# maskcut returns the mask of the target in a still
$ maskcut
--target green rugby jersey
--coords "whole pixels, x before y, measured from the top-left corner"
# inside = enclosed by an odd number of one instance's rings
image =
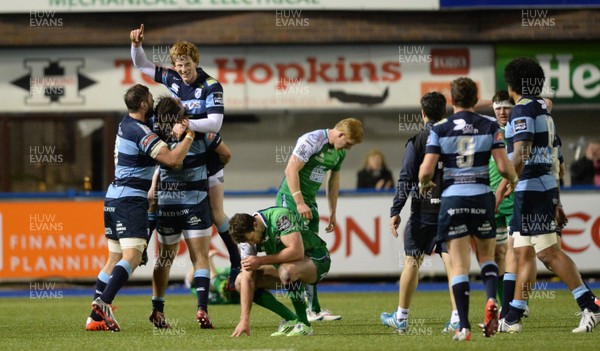
[[[489,177],[491,190],[495,192],[503,178],[498,169],[497,165],[494,160],[492,155],[489,161]],[[514,195],[512,192],[511,195],[506,198],[502,201],[501,206],[499,210],[502,213],[508,214],[512,213],[512,209],[514,202]],[[500,126],[500,128],[505,134],[505,127]]]
[[[493,191],[495,192],[503,178],[498,169],[497,165],[494,160],[493,156],[490,156],[489,165],[489,174],[490,186],[492,190]],[[505,127],[500,126],[500,128],[505,134]]]
[[[328,136],[328,128],[307,133],[301,136],[298,140],[292,154],[297,157],[305,163],[304,167],[299,171],[300,188],[305,202],[316,202],[316,196],[319,189],[325,178],[326,173],[330,170],[339,171],[346,154],[346,149],[337,150],[329,143]],[[286,177],[284,179],[278,192],[291,196]]]
[[[253,256],[260,252],[264,252],[268,255],[276,254],[282,251],[286,247],[281,241],[281,237],[296,232],[301,232],[305,255],[310,256],[310,252],[317,248],[326,248],[326,243],[320,238],[308,230],[302,230],[302,219],[298,214],[283,207],[269,207],[269,208],[257,211],[254,215],[258,214],[266,228],[262,242],[256,246],[245,243],[240,246],[242,257]]]

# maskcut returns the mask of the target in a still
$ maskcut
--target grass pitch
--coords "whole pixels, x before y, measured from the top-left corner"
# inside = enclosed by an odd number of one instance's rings
[[[397,293],[321,293],[321,305],[343,315],[342,321],[313,323],[315,335],[310,337],[269,337],[277,328],[279,320],[277,316],[257,305],[253,306],[250,337],[230,338],[231,334],[238,322],[239,305],[210,306],[210,314],[216,330],[200,330],[195,320],[195,298],[190,295],[173,295],[167,297],[166,316],[174,328],[167,331],[154,329],[148,320],[151,309],[150,296],[118,296],[114,303],[118,308],[115,315],[122,329],[121,333],[103,332],[86,332],[83,327],[90,310],[91,297],[66,297],[59,299],[0,298],[0,350],[213,350],[396,350],[400,349],[413,350],[542,350],[597,349],[600,342],[600,328],[596,333],[572,334],[571,330],[579,324],[578,308],[568,290],[557,290],[531,302],[532,317],[524,320],[524,332],[520,334],[498,334],[491,338],[485,338],[475,325],[483,320],[484,292],[472,291],[470,320],[474,330],[471,342],[454,342],[450,335],[440,333],[450,314],[450,307],[447,292],[416,292],[410,314],[412,330],[408,335],[399,335],[379,322],[379,314],[384,311],[393,311],[397,305]]]

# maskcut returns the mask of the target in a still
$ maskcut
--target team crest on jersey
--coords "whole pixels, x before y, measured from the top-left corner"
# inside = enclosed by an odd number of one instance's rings
[[[527,124],[524,118],[519,120],[515,120],[514,124],[514,128],[515,132],[517,132],[527,130]]]
[[[179,91],[179,85],[178,85],[174,83],[171,86],[171,90],[175,92],[176,93],[180,92]]]
[[[277,219],[276,225],[278,230],[279,231],[283,232],[286,231],[292,227],[292,223],[288,216],[286,215],[284,215]]]
[[[196,88],[194,94],[195,98],[199,99],[201,97],[202,93],[202,89],[198,88]]]

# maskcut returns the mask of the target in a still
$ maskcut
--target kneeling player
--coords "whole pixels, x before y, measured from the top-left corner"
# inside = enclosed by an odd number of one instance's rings
[[[302,219],[295,213],[284,207],[273,207],[251,214],[235,214],[230,221],[230,232],[234,240],[240,244],[243,270],[236,280],[236,287],[240,292],[241,314],[240,321],[231,336],[250,335],[250,312],[253,301],[283,317],[285,321],[281,323],[278,331],[271,336],[288,336],[311,335],[313,331],[306,314],[306,304],[303,298],[304,284],[315,284],[325,277],[329,270],[331,262],[325,242],[308,230],[302,230]],[[287,290],[295,310],[295,314],[277,300],[266,289],[282,289]],[[265,252],[267,256],[257,256],[257,252]]]

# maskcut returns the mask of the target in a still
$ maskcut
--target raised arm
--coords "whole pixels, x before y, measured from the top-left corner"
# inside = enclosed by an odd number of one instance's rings
[[[144,38],[144,26],[142,23],[140,27],[141,28],[130,31],[131,47],[131,55],[134,66],[140,70],[140,71],[154,80],[156,67],[155,64],[148,60],[142,47],[142,43]]]

